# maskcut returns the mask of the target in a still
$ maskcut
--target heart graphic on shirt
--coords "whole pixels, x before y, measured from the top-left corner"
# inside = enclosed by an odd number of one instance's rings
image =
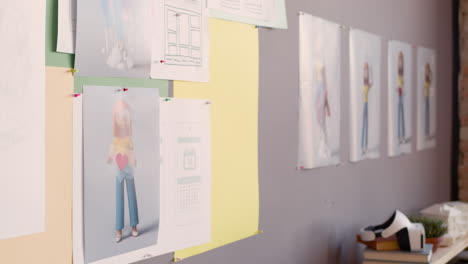
[[[120,153],[119,152],[116,156],[116,161],[118,168],[122,171],[128,164],[128,157],[127,155],[123,155]]]

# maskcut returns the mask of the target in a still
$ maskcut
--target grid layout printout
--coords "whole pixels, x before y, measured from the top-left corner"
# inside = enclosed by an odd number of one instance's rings
[[[173,0],[156,1],[155,14],[153,18],[153,25],[162,25],[154,28],[153,38],[152,55],[151,78],[207,82],[208,80],[208,55],[209,47],[208,24],[204,2],[200,0],[189,1]]]

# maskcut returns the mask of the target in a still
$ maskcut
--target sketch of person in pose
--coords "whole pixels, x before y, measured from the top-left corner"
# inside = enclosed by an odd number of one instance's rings
[[[330,156],[330,150],[328,146],[327,118],[331,118],[330,104],[329,104],[327,84],[326,77],[326,69],[324,64],[321,63],[316,66],[316,98],[315,106],[316,108],[316,116],[319,127],[321,132],[320,136],[319,153],[326,157]]]
[[[126,0],[101,0],[101,7],[105,22],[105,29],[104,33],[105,41],[105,46],[102,51],[108,56],[106,63],[109,67],[122,70],[133,68],[133,59],[130,57],[128,49],[128,25],[134,17],[126,9],[123,5]]]
[[[432,72],[431,67],[429,63],[426,63],[425,68],[425,78],[424,87],[425,107],[425,134],[426,138],[430,138],[430,90],[432,82]]]
[[[131,234],[134,238],[138,236],[137,226],[139,222],[137,200],[135,187],[134,170],[136,166],[136,162],[132,138],[132,123],[128,104],[122,100],[118,100],[114,106],[112,115],[113,125],[113,139],[110,148],[108,159],[108,164],[115,163],[117,170],[117,174],[115,178],[116,186],[116,191],[115,195],[116,199],[116,221],[115,226],[116,232],[116,242],[120,242],[122,238],[122,230],[124,227],[124,180],[126,184],[130,221],[130,226],[133,228]]]
[[[398,59],[398,77],[397,82],[398,88],[397,86],[398,98],[398,136],[399,144],[404,144],[405,142],[406,135],[405,134],[405,124],[404,103],[404,96],[403,98],[404,92],[403,90],[404,86],[404,56],[402,52],[399,52]]]
[[[368,149],[368,111],[369,93],[372,86],[372,73],[369,65],[366,61],[364,64],[363,73],[363,114],[362,122],[361,141],[361,147],[362,155],[366,153]]]

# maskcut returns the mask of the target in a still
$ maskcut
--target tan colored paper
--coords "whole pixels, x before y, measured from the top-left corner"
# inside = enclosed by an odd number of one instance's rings
[[[46,113],[46,188],[46,221],[45,232],[27,236],[4,240],[0,241],[0,263],[24,263],[47,264],[65,264],[72,263],[71,201],[72,193],[72,124],[73,76],[64,68],[46,67]]]
[[[259,64],[258,43],[258,31],[254,26],[215,19],[210,19],[210,83],[199,83],[174,81],[174,98],[196,98],[207,99],[212,102],[211,115],[212,155],[212,242],[192,248],[175,252],[175,260],[186,258],[236,241],[256,234],[258,230],[259,212],[258,167],[258,71]]]

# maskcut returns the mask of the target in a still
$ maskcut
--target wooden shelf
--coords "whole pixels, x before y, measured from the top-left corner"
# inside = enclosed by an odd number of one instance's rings
[[[456,240],[452,246],[448,247],[439,247],[439,249],[433,255],[431,264],[445,264],[447,263],[460,253],[466,248],[468,247],[468,235],[464,238]]]

